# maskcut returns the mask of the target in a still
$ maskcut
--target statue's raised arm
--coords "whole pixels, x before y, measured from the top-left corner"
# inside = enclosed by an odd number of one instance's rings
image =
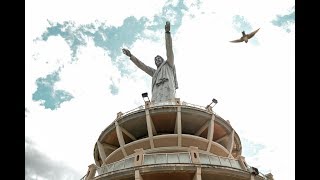
[[[173,67],[174,65],[174,57],[173,53],[172,40],[170,32],[170,23],[171,22],[167,21],[165,27],[165,34],[166,48],[167,60],[169,64]]]

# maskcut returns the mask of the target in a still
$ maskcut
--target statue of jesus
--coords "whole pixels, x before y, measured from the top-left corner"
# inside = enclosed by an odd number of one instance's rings
[[[128,49],[122,49],[123,53],[128,56],[133,63],[142,70],[148,74],[152,77],[152,95],[151,102],[160,102],[174,100],[175,96],[176,89],[178,89],[178,84],[177,80],[175,67],[174,62],[174,58],[172,46],[172,40],[170,32],[170,23],[171,22],[167,21],[165,26],[165,30],[166,52],[167,58],[166,62],[160,55],[155,56],[154,60],[156,65],[157,69],[155,69],[146,65],[133,55],[131,53]]]

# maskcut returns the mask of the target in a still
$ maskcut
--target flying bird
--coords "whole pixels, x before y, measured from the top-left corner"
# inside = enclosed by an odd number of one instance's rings
[[[245,43],[247,43],[249,39],[253,37],[259,30],[260,28],[248,34],[245,34],[245,31],[242,31],[242,37],[239,39],[231,41],[230,42],[236,43],[245,41]]]

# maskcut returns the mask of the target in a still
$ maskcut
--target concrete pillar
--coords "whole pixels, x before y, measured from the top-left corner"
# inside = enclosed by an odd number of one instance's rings
[[[143,180],[143,178],[140,173],[139,170],[135,170],[135,180]]]
[[[214,124],[215,116],[213,113],[212,116],[209,122],[208,129],[207,137],[208,141],[207,151],[209,152],[211,148],[212,140],[214,133]]]
[[[255,177],[252,173],[250,176],[250,180],[255,180]]]
[[[88,169],[87,174],[85,180],[90,180],[94,178],[96,171],[97,168],[96,165],[92,164],[88,166]]]
[[[178,106],[177,109],[176,125],[176,126],[178,137],[178,146],[181,147],[182,132],[181,117],[181,106]]]
[[[135,152],[134,156],[135,156],[134,162],[134,166],[141,166],[143,161],[144,155],[143,157],[144,151],[141,147],[140,149],[136,149],[134,150]]]
[[[151,102],[147,101],[145,103],[146,110],[145,108],[146,118],[147,127],[148,135],[150,142],[151,149],[155,148],[154,147],[153,137],[152,124],[150,115],[149,110],[150,103]]]
[[[190,145],[189,150],[191,157],[192,163],[197,164],[201,163],[200,162],[199,158],[199,154],[198,147],[191,146]]]
[[[202,179],[201,174],[201,167],[195,167],[197,168],[195,173],[193,177],[193,180],[201,180]]]
[[[227,149],[229,152],[228,158],[229,157],[234,157],[232,155],[232,151],[234,144],[234,135],[235,131],[233,129],[231,133],[229,136],[228,145],[227,144]]]
[[[180,98],[175,98],[175,101],[176,105],[181,105],[181,103]]]
[[[116,121],[115,120],[116,132],[117,136],[119,144],[120,144],[120,147],[124,156],[127,156],[127,154],[124,148],[125,143],[121,129],[119,126],[118,122]]]
[[[104,164],[106,159],[106,155],[104,150],[104,146],[98,141],[97,140],[97,144],[100,157],[103,163],[102,162],[102,166]]]
[[[247,165],[245,161],[245,157],[240,155],[236,158],[239,160],[241,168],[246,171],[248,170]]]

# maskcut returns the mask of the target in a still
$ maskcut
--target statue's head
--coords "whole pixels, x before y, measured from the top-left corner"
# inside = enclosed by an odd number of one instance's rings
[[[157,68],[162,64],[164,60],[161,56],[157,55],[155,58],[155,63],[157,67]]]

